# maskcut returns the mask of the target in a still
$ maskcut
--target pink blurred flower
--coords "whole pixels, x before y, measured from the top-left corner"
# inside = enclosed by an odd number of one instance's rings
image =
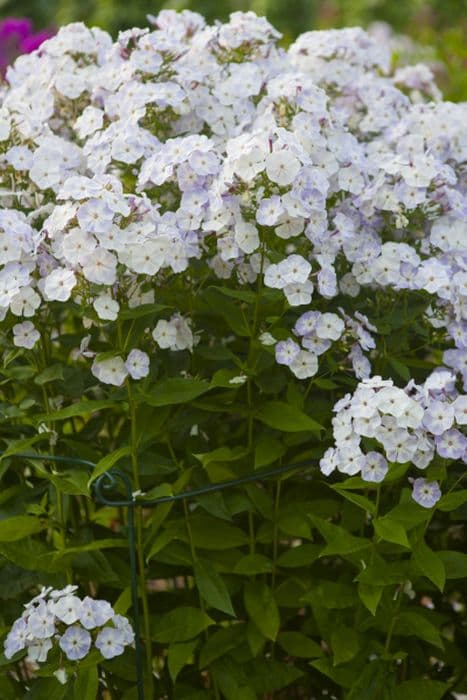
[[[27,18],[20,18],[10,17],[0,22],[0,72],[4,77],[6,69],[19,55],[32,52],[36,49],[47,39],[54,35],[56,31],[47,29],[34,33],[31,20]]]

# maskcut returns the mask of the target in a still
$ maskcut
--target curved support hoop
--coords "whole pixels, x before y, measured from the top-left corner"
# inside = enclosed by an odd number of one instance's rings
[[[124,473],[118,470],[112,469],[100,475],[93,483],[93,489],[98,503],[109,506],[132,508],[135,504],[132,492],[132,485],[129,477]],[[126,499],[113,499],[106,496],[106,492],[111,493],[116,491],[120,481],[124,485]]]

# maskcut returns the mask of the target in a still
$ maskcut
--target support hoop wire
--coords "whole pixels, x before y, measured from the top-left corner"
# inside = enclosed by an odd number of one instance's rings
[[[292,472],[309,468],[316,465],[316,460],[305,460],[271,469],[257,471],[252,474],[199,487],[176,494],[149,499],[139,498],[134,494],[131,481],[127,474],[117,469],[112,468],[98,476],[92,484],[92,489],[97,503],[115,507],[126,508],[128,513],[127,524],[127,536],[129,551],[131,597],[134,623],[137,689],[137,700],[145,700],[144,689],[143,651],[140,633],[138,582],[138,573],[136,559],[136,544],[135,511],[136,507],[153,508],[161,504],[172,503],[211,493],[218,492],[245,484],[266,480]],[[25,453],[17,453],[9,457],[45,461],[81,466],[93,471],[97,464],[85,459],[56,455]],[[123,485],[125,498],[115,499],[109,498],[105,493],[115,493],[119,485]],[[151,668],[146,671],[151,672]]]

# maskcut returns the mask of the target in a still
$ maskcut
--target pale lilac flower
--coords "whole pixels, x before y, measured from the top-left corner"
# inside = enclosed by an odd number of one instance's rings
[[[441,435],[447,430],[452,427],[454,420],[454,408],[452,404],[440,401],[433,401],[427,408],[423,417],[423,426],[433,434],[437,436]]]
[[[439,486],[437,482],[429,482],[423,478],[417,478],[413,483],[412,499],[425,508],[431,508],[438,502],[442,494]]]
[[[125,645],[125,634],[123,630],[116,628],[106,627],[98,633],[95,641],[95,645],[99,650],[104,658],[110,659],[123,653]]]
[[[49,604],[49,608],[56,617],[63,622],[68,625],[75,623],[79,619],[80,613],[81,601],[77,596],[69,595],[64,595],[57,600]]]
[[[436,445],[436,450],[441,457],[449,459],[459,459],[463,458],[467,449],[467,439],[458,429],[450,429],[441,435],[436,437],[435,441]]]
[[[280,364],[290,366],[292,363],[298,356],[300,352],[300,346],[291,339],[285,341],[281,341],[277,343],[275,349],[275,353],[276,361]]]
[[[87,630],[102,626],[111,619],[114,614],[113,608],[107,601],[101,600],[96,600],[86,596],[83,600],[79,609],[78,618],[80,622]]]
[[[66,630],[59,640],[59,646],[66,655],[69,660],[76,661],[85,657],[89,652],[91,645],[91,637],[90,633],[79,625],[73,625]]]
[[[110,320],[112,321],[118,319],[118,314],[120,307],[119,303],[115,300],[108,294],[102,294],[93,301],[93,306],[98,316],[101,320]]]
[[[93,363],[91,369],[92,374],[100,381],[106,384],[110,384],[116,386],[121,386],[128,375],[128,371],[122,358],[118,356],[100,360],[96,358]]]
[[[55,618],[54,614],[47,605],[44,600],[41,600],[31,613],[28,619],[28,630],[31,636],[40,639],[48,638],[54,635],[56,631],[55,624]]]
[[[28,349],[32,349],[40,338],[40,335],[31,321],[26,321],[24,322],[13,326],[13,342],[15,346]]]
[[[366,481],[378,483],[383,481],[388,471],[388,464],[386,459],[379,453],[373,451],[366,454],[365,463],[362,468],[361,475],[362,479]]]
[[[138,349],[132,349],[129,354],[125,362],[125,366],[129,374],[135,381],[145,377],[149,374],[150,366],[150,360],[148,355],[144,352]]]
[[[7,659],[11,658],[19,651],[25,648],[29,637],[29,632],[27,623],[24,618],[19,618],[14,623],[4,642],[4,654]]]

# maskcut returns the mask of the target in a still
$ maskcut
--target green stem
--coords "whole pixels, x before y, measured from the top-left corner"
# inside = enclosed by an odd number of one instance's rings
[[[281,484],[282,482],[278,479],[276,487],[276,494],[274,504],[274,512],[273,535],[273,567],[272,572],[271,587],[274,591],[276,580],[276,573],[278,553],[278,514],[280,501],[281,491]]]
[[[401,584],[397,589],[396,593],[397,597],[396,605],[394,610],[388,630],[385,643],[384,649],[386,654],[390,653],[389,652],[393,634],[395,625],[397,621],[402,599],[403,593],[403,587]]]
[[[137,557],[140,582],[140,590],[142,605],[144,637],[146,658],[148,685],[148,690],[150,697],[154,697],[154,684],[152,668],[152,649],[151,640],[148,596],[146,586],[144,553],[143,532],[143,516],[141,508],[135,508],[136,541]],[[136,490],[140,490],[140,482],[138,464],[138,450],[137,427],[136,405],[132,393],[130,380],[127,380],[127,391],[130,416],[131,458],[133,478],[133,482]]]

